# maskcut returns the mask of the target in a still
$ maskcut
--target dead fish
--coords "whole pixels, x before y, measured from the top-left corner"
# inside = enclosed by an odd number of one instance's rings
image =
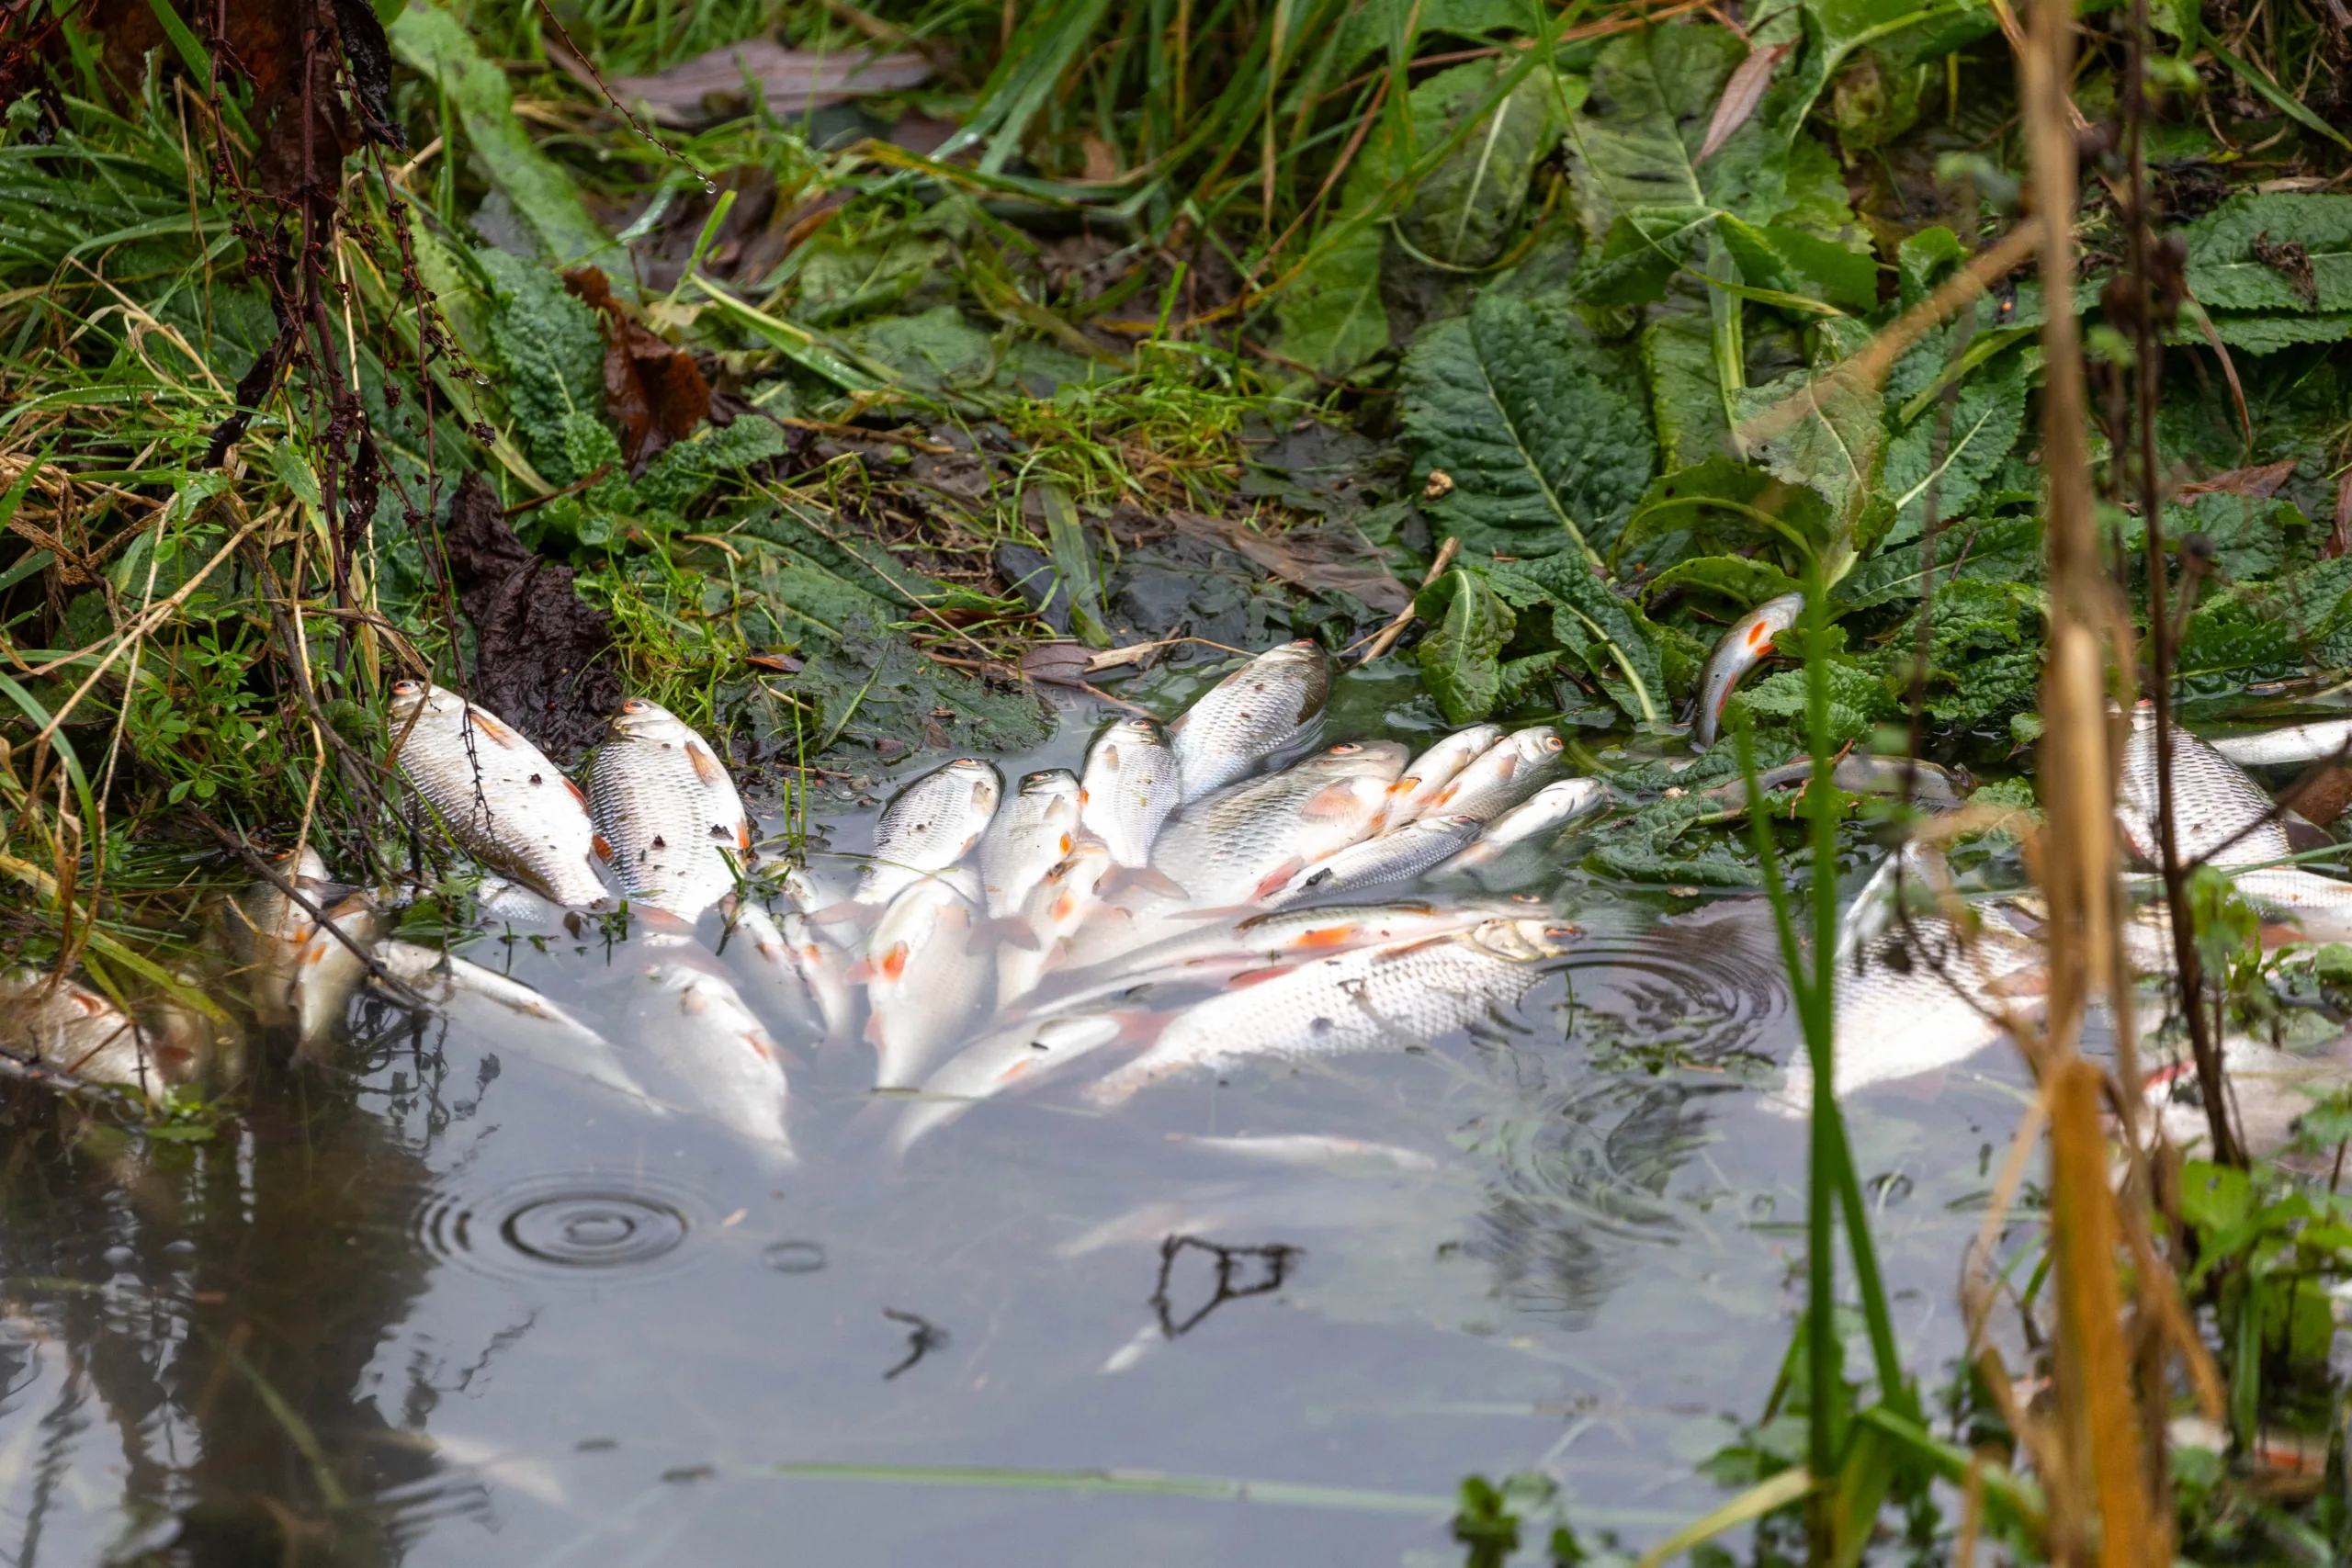
[[[2301,1119],[2312,1110],[2318,1099],[2352,1088],[2352,1047],[2340,1038],[2313,1055],[2297,1055],[2244,1036],[2228,1036],[2221,1042],[2220,1052],[2233,1122],[2248,1153],[2258,1157],[2275,1156],[2294,1142]],[[2195,1157],[2211,1157],[2199,1148],[2209,1143],[2211,1131],[2195,1064],[2186,1058],[2150,1073],[2143,1094],[2171,1143]]]
[[[2293,852],[2288,832],[2271,799],[2250,776],[2211,746],[2176,725],[2170,732],[2176,851],[2182,863],[2200,861],[2224,867],[2285,860]],[[2132,852],[2149,865],[2161,865],[2159,784],[2154,705],[2145,702],[2137,705],[2125,747],[2115,812]]]
[[[1164,821],[1183,798],[1178,760],[1165,729],[1153,719],[1136,716],[1115,721],[1090,746],[1081,783],[1080,820],[1084,830],[1104,843],[1124,878],[1150,880],[1150,855]],[[1171,897],[1182,897],[1182,889],[1160,889]]]
[[[619,1051],[598,1032],[531,987],[458,955],[397,938],[380,942],[372,955],[386,973],[438,1010],[455,1012],[469,998],[514,1018],[545,1026],[545,1040],[537,1030],[515,1029],[511,1021],[503,1021],[494,1032],[501,1049],[514,1049],[549,1066],[610,1089],[660,1113],[668,1109],[651,1097],[623,1063]]]
[[[1072,852],[1085,795],[1077,777],[1064,768],[1025,774],[1012,799],[1003,803],[979,841],[978,861],[984,908],[992,920],[1015,922],[1035,884]]]
[[[1280,889],[1263,901],[1271,908],[1279,908],[1301,899],[1410,879],[1458,856],[1481,832],[1481,824],[1474,818],[1451,816],[1420,818],[1362,841],[1302,868]]]
[[[106,996],[70,979],[57,978],[34,968],[0,972],[0,1049],[87,1083],[121,1086],[157,1100],[168,1086],[153,1042],[136,1021]]]
[[[976,1104],[1014,1088],[1033,1085],[1124,1037],[1129,1021],[1110,1011],[1051,1016],[1023,1021],[991,1032],[952,1057],[922,1083],[922,1102],[908,1106],[893,1127],[888,1144],[893,1154],[902,1156],[922,1138],[955,1121]]]
[[[2314,721],[2258,733],[2223,738],[2211,742],[2216,752],[2243,767],[2296,765],[2343,755],[2352,744],[2352,717]]]
[[[2240,897],[2269,919],[2293,926],[2296,937],[2308,942],[2352,942],[2352,884],[2293,866],[2266,866],[2238,871],[2232,875],[2232,885]],[[2276,945],[2273,933],[2265,933],[2266,943]]]
[[[1383,832],[1403,826],[1419,817],[1433,797],[1473,761],[1491,749],[1506,734],[1500,726],[1483,722],[1449,734],[1413,758],[1392,787],[1379,827]]]
[[[609,849],[610,864],[625,896],[633,903],[661,909],[691,922],[734,887],[739,874],[752,863],[751,820],[727,767],[708,742],[673,713],[647,700],[626,699],[592,761],[588,789],[594,821]]]
[[[1248,1059],[1290,1060],[1426,1043],[1518,1003],[1544,972],[1544,961],[1566,954],[1576,929],[1536,919],[1491,919],[1456,937],[1351,952],[1230,981],[1227,990],[1172,1019],[1146,1054],[1089,1087],[1085,1098],[1099,1105],[1116,1105],[1151,1083],[1192,1070],[1219,1068]]]
[[[1250,773],[1267,757],[1306,739],[1325,710],[1332,684],[1332,668],[1326,651],[1313,639],[1300,639],[1256,657],[1202,696],[1167,729],[1180,767],[1182,800],[1188,804]]]
[[[643,976],[652,994],[646,1043],[669,1073],[684,1103],[760,1147],[774,1164],[796,1164],[787,1124],[788,1089],[782,1052],[732,986],[719,976],[683,964],[662,963],[648,966]]]
[[[1562,763],[1566,744],[1549,726],[1536,726],[1510,734],[1474,759],[1430,797],[1422,815],[1468,816],[1483,822],[1492,820],[1533,794]]]
[[[1965,775],[1925,761],[1850,754],[1837,761],[1832,771],[1832,785],[1849,793],[1900,797],[1908,776],[1913,806],[1935,812],[1954,810],[1964,803],[1969,785]],[[1758,789],[1769,792],[1809,783],[1813,771],[1811,760],[1801,756],[1783,765],[1758,771]],[[1747,800],[1745,780],[1735,778],[1706,792],[1709,797],[1731,810],[1745,810]]]
[[[326,916],[325,924],[271,881],[259,882],[230,904],[226,923],[230,948],[243,965],[255,1022],[263,1028],[292,1031],[298,1053],[310,1054],[322,1047],[346,1015],[349,999],[367,976],[366,953],[382,933],[385,923],[374,898],[332,883],[322,859],[308,845],[277,859],[278,869],[300,895]]]
[[[1169,1133],[1164,1139],[1187,1148],[1245,1160],[1290,1167],[1306,1167],[1378,1173],[1432,1173],[1442,1168],[1439,1161],[1415,1150],[1346,1137],[1302,1134],[1216,1136]]]
[[[561,924],[568,912],[560,906],[526,886],[503,876],[483,877],[474,887],[473,897],[477,912],[484,919],[512,926],[544,928]]]
[[[1443,865],[1448,872],[1473,871],[1492,863],[1515,846],[1546,836],[1607,805],[1606,790],[1594,779],[1569,779],[1545,785],[1526,800],[1493,820],[1481,838]]]
[[[1003,784],[998,770],[985,761],[963,757],[910,783],[885,807],[876,824],[874,858],[862,874],[855,897],[860,903],[886,906],[899,891],[930,874],[956,865],[977,844],[996,812]]]
[[[1871,1085],[1918,1077],[1958,1064],[2003,1038],[2002,1012],[2009,1009],[2028,1017],[2038,1006],[2046,977],[2041,948],[1990,920],[1968,941],[1950,918],[1916,912],[1890,921],[1882,931],[1842,947],[1835,980],[1835,1090],[1840,1098]],[[1783,1087],[1760,1103],[1769,1111],[1795,1117],[1809,1112],[1815,1090],[1810,1060],[1801,1044],[1789,1064]]]
[[[395,761],[456,840],[485,863],[514,876],[560,904],[579,908],[599,908],[607,897],[594,865],[605,849],[590,818],[585,795],[529,740],[486,710],[469,705],[455,693],[420,682],[401,681],[392,686],[389,732],[398,746]]]
[[[1719,642],[1702,673],[1693,737],[1701,750],[1711,747],[1718,737],[1724,708],[1739,682],[1774,650],[1777,638],[1794,625],[1805,609],[1803,592],[1792,592],[1766,601],[1733,625]]]
[[[1097,840],[1080,840],[1032,890],[1020,916],[1030,932],[1030,942],[1001,948],[997,956],[997,1003],[1002,1008],[1030,992],[1046,971],[1064,955],[1069,940],[1100,907],[1100,890],[1114,870],[1109,849]]]
[[[745,898],[730,910],[734,933],[749,947],[752,964],[766,985],[811,1026],[809,1032],[820,1040],[848,1040],[855,1038],[859,1015],[858,989],[849,979],[854,962],[846,951],[820,931],[810,918],[794,909],[778,919],[757,903]]]
[[[1372,741],[1334,745],[1280,773],[1238,784],[1187,807],[1162,833],[1157,860],[1181,871],[1181,880],[1196,907],[1223,907],[1258,900],[1277,891],[1302,868],[1366,838],[1406,761],[1406,749],[1394,741]]]
[[[974,899],[947,876],[930,876],[912,884],[893,899],[872,933],[865,962],[851,974],[865,982],[869,1010],[866,1035],[877,1052],[876,1089],[911,1089],[952,1048],[978,1025],[998,993],[992,945],[974,942],[982,918]]]

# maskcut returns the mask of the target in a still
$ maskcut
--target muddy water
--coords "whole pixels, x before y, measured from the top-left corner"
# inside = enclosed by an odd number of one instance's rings
[[[1757,1105],[1793,1033],[1772,947],[1751,906],[1613,891],[1554,867],[1540,888],[1589,934],[1512,1018],[1411,1051],[1168,1082],[1109,1114],[1086,1108],[1070,1082],[981,1105],[894,1164],[863,1049],[803,1055],[792,1070],[801,1166],[780,1178],[710,1125],[645,1111],[560,1069],[481,1013],[449,1022],[363,1002],[334,1063],[274,1070],[213,1141],[139,1144],[13,1102],[0,1239],[0,1549],[17,1563],[1135,1563],[1459,1562],[1445,1526],[1461,1476],[1536,1471],[1556,1481],[1579,1528],[1647,1543],[1724,1497],[1693,1471],[1768,1394],[1801,1286],[1802,1130]],[[2011,1066],[1987,1060],[1980,1071],[1860,1097],[1850,1112],[1911,1366],[1935,1372],[1959,1348],[1952,1273],[2019,1105]],[[616,1029],[599,988],[630,950],[483,940],[468,949]],[[1334,736],[1413,733],[1385,708],[1402,688],[1343,687]],[[1091,716],[1079,709],[1060,740],[1004,770],[1076,763]],[[838,851],[863,847],[865,817],[846,804],[815,824]]]

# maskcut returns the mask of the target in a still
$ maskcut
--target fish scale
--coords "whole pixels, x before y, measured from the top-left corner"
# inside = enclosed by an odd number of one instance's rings
[[[1091,1085],[1085,1097],[1100,1106],[1120,1104],[1151,1083],[1183,1073],[1252,1059],[1283,1061],[1420,1043],[1473,1024],[1498,1008],[1515,1007],[1545,971],[1542,961],[1565,954],[1574,929],[1525,919],[1492,920],[1456,937],[1355,951],[1269,972],[1256,984],[1238,977],[1225,992],[1174,1017],[1144,1055]]]
[[[905,888],[889,905],[871,936],[865,968],[870,1013],[866,1036],[877,1052],[876,1088],[913,1088],[933,1065],[978,1024],[997,995],[992,945],[975,950],[974,937],[981,918],[974,900],[948,876],[932,876]]]
[[[2219,866],[2245,865],[2286,859],[2294,852],[2273,801],[2250,776],[2211,746],[2175,725],[2170,734],[2176,851],[2183,864],[2203,860]],[[2161,864],[2160,795],[2154,705],[2143,702],[2135,710],[2117,793],[2116,816],[2135,855],[2151,865]]]
[[[1300,639],[1256,657],[1203,695],[1168,728],[1181,773],[1183,802],[1191,803],[1255,770],[1264,759],[1306,739],[1321,716],[1331,689],[1332,671],[1329,656],[1313,639]]]
[[[1465,765],[1442,787],[1428,797],[1422,816],[1468,816],[1483,822],[1495,819],[1535,792],[1562,762],[1565,746],[1559,736],[1548,727],[1537,726],[1509,734]]]
[[[1088,750],[1080,795],[1081,826],[1106,846],[1115,865],[1129,868],[1146,867],[1163,823],[1182,798],[1179,762],[1163,728],[1147,717],[1126,717],[1114,722]]]
[[[731,777],[707,740],[667,710],[641,699],[628,699],[612,723],[610,736],[595,751],[588,779],[594,818],[609,847],[615,876],[630,900],[693,920],[734,887],[738,874],[752,859],[750,820]]]
[[[1506,732],[1498,725],[1486,723],[1472,726],[1442,739],[1413,758],[1392,788],[1382,819],[1383,830],[1391,830],[1411,822],[1423,813],[1431,798],[1452,782],[1462,770],[1504,738]]]
[[[1031,889],[1070,852],[1079,824],[1083,795],[1078,778],[1064,768],[1025,774],[1012,798],[1002,804],[978,843],[978,871],[987,910],[992,919],[1005,919],[1018,914]]]
[[[579,908],[600,908],[607,896],[594,865],[601,844],[583,794],[531,742],[487,710],[471,705],[455,693],[417,681],[395,682],[389,709],[389,731],[398,746],[394,761],[457,841],[485,863],[509,874],[560,904]]]
[[[1355,844],[1306,866],[1265,902],[1272,908],[1300,899],[1411,878],[1455,856],[1478,835],[1482,825],[1473,817],[1424,818]]]
[[[974,847],[992,819],[1001,795],[1001,776],[991,764],[978,759],[961,757],[909,784],[884,809],[876,822],[874,861],[862,872],[856,897],[862,903],[887,904],[895,894],[923,877],[956,865]]]

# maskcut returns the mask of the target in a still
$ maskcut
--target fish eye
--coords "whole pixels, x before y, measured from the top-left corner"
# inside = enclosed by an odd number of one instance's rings
[[[391,687],[392,694],[397,696],[412,696],[417,694],[422,689],[421,683],[412,680],[401,680],[394,682]]]
[[[1573,938],[1580,934],[1578,929],[1570,925],[1556,925],[1545,927],[1544,934],[1547,937],[1555,940],[1566,940]]]
[[[650,705],[642,699],[628,698],[621,704],[621,711],[625,714],[640,714],[650,710]]]
[[[1340,756],[1351,755],[1363,750],[1360,743],[1340,743],[1330,748],[1327,755]]]

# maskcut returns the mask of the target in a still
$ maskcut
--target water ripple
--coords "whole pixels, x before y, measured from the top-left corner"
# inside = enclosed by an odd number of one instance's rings
[[[638,1278],[673,1267],[693,1250],[688,1244],[706,1221],[697,1197],[633,1172],[593,1171],[535,1176],[484,1194],[438,1194],[417,1214],[414,1226],[422,1245],[442,1259],[504,1279],[601,1282],[618,1277]]]

